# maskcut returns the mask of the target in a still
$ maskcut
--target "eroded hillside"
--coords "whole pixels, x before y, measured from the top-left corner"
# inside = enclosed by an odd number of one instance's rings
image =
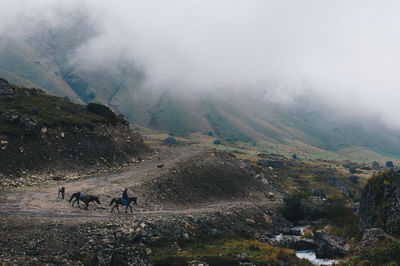
[[[6,180],[4,185],[17,185],[21,182],[27,182],[27,179],[20,180],[15,178],[21,176],[30,176],[43,177],[43,174],[54,179],[65,178],[65,174],[84,172],[90,169],[109,168],[118,166],[131,159],[150,150],[140,137],[130,130],[129,124],[124,117],[116,114],[108,107],[98,104],[81,105],[70,102],[67,98],[61,98],[48,95],[39,89],[18,87],[10,84],[5,79],[0,79],[0,111],[2,115],[0,119],[0,173]]]

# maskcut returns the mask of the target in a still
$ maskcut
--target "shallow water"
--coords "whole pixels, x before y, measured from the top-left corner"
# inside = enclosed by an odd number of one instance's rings
[[[305,250],[301,251],[297,251],[296,254],[297,257],[302,259],[306,259],[310,261],[312,264],[317,265],[331,265],[335,263],[337,263],[341,260],[329,259],[317,259],[316,256],[315,252],[312,250]]]
[[[312,263],[314,265],[334,265],[332,264],[337,263],[341,260],[335,259],[320,259],[316,258],[316,253],[312,250],[303,250],[299,251],[295,251],[297,252],[295,253],[297,257],[302,259],[306,259]],[[276,235],[269,240],[272,242],[278,242],[282,241],[283,237],[283,234],[278,234],[280,235]],[[300,230],[302,237],[304,234],[305,229],[309,227],[310,226],[297,226],[292,229],[299,230]],[[300,236],[291,236],[295,238],[300,238]]]

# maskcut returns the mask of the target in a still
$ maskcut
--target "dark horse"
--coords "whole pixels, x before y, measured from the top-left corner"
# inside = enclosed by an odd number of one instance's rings
[[[118,208],[117,209],[119,213],[119,209],[118,206],[120,205],[124,206],[125,204],[126,208],[125,213],[127,213],[128,206],[130,209],[132,214],[132,207],[130,205],[131,202],[134,202],[134,204],[137,204],[137,198],[135,197],[128,197],[126,200],[126,204],[123,203],[122,198],[113,198],[110,203],[110,207],[114,202],[116,204],[112,207],[111,212],[113,212],[114,208]]]
[[[86,205],[85,209],[88,209],[89,203],[93,201],[98,202],[96,203],[101,204],[98,197],[96,196],[88,195],[84,195],[80,192],[75,192],[77,193],[73,193],[69,201],[70,202],[71,202],[73,198],[77,198],[73,201],[72,206],[73,207],[76,201],[80,209],[80,205],[79,202],[80,200],[84,202]]]
[[[63,201],[64,199],[65,191],[65,187],[59,187],[58,190],[58,195],[57,197],[58,199],[61,193],[62,199]]]

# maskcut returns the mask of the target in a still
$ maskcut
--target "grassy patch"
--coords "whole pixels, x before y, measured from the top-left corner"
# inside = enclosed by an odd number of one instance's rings
[[[277,247],[244,237],[226,235],[217,237],[204,237],[194,240],[177,242],[177,246],[169,241],[161,241],[151,244],[152,254],[151,259],[155,265],[187,265],[188,261],[197,260],[203,261],[211,265],[238,265],[239,261],[238,254],[246,253],[248,260],[258,265],[280,265],[282,261],[289,265],[297,264],[298,265],[311,265],[308,261],[298,259],[293,250]],[[175,248],[170,247],[175,246]]]
[[[42,91],[14,86],[18,90],[19,94],[16,100],[11,100],[11,101],[0,98],[0,113],[3,114],[11,110],[17,111],[20,116],[24,116],[37,121],[37,125],[33,131],[38,131],[45,126],[55,126],[60,125],[84,127],[94,127],[97,122],[108,123],[114,123],[119,119],[108,107],[97,104],[92,104],[90,110],[86,110],[85,106],[73,103],[67,99],[49,95]],[[24,126],[17,122],[13,123],[7,122],[2,116],[0,119],[0,133],[4,133],[14,135],[19,135],[24,133]]]
[[[389,240],[383,241],[377,245],[372,248],[364,250],[357,256],[350,258],[350,260],[342,263],[341,265],[349,265],[353,266],[360,265],[400,265],[400,240],[397,239],[393,241]]]

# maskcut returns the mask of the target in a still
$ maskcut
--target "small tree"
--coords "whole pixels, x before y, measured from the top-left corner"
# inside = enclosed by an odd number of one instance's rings
[[[379,169],[380,167],[379,163],[375,161],[372,163],[372,167],[375,169]]]
[[[392,161],[387,161],[386,163],[386,167],[388,167],[393,168],[394,166]]]
[[[221,141],[219,140],[214,140],[213,143],[215,145],[220,145],[221,143]]]

